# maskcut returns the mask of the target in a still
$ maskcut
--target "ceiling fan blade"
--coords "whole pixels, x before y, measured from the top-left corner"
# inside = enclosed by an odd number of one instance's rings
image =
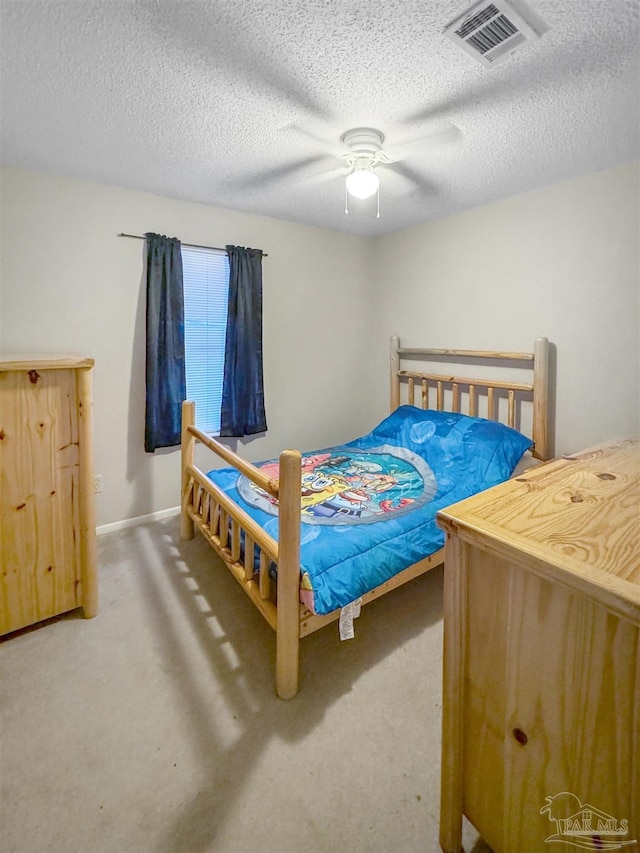
[[[384,173],[380,172],[380,191],[383,196],[386,194],[397,197],[411,194],[417,192],[417,186],[409,179],[404,176],[394,169],[389,166],[385,168]]]
[[[247,175],[240,180],[228,182],[227,187],[239,190],[260,189],[278,181],[286,180],[287,178],[299,176],[303,179],[318,173],[317,167],[321,164],[326,164],[328,155],[315,155],[295,162],[281,165],[268,170]]]
[[[349,170],[344,166],[339,166],[335,168],[329,168],[317,173],[309,178],[305,180],[305,184],[311,186],[320,186],[328,184],[338,179],[346,179]]]
[[[459,141],[464,137],[459,127],[448,121],[442,121],[436,123],[428,132],[417,137],[397,144],[391,145],[385,149],[394,161],[400,161],[419,154],[424,151],[429,151],[439,146],[446,145]]]
[[[395,162],[385,167],[384,173],[381,177],[381,191],[388,191],[393,195],[406,195],[418,192],[433,197],[439,195],[439,190],[434,184],[418,172],[402,163]]]
[[[338,156],[350,150],[341,142],[339,138],[333,138],[321,130],[319,131],[314,128],[300,124],[293,123],[284,127],[283,130],[290,130],[303,136],[312,141],[315,145],[320,147],[327,155],[334,156]]]

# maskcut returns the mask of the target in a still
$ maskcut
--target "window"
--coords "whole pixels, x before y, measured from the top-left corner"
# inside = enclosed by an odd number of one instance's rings
[[[218,434],[220,430],[220,424],[228,301],[229,264],[226,252],[208,249],[182,246],[185,328],[185,350],[187,399],[195,401],[196,415],[196,426],[204,432]]]

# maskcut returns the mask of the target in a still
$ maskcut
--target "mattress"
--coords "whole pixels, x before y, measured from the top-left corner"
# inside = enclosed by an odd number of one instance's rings
[[[507,479],[524,453],[532,445],[531,439],[497,422],[453,413],[424,410],[409,405],[400,407],[367,434],[345,444],[303,454],[301,506],[301,600],[313,613],[324,614],[342,607],[442,547],[445,536],[434,521],[438,510]],[[274,538],[278,540],[278,502],[234,469],[215,469],[207,475]],[[257,464],[271,479],[278,476],[277,459]]]

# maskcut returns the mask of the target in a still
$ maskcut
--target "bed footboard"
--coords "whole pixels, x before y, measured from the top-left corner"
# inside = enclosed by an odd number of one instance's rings
[[[195,403],[186,400],[182,409],[182,444],[181,539],[192,539],[196,527],[220,557],[276,633],[276,692],[280,698],[288,699],[297,694],[299,679],[300,605],[299,601],[301,454],[296,450],[285,450],[280,456],[279,480],[271,480],[260,470],[195,427]],[[195,464],[195,445],[198,440],[279,502],[279,524],[278,541],[265,532],[252,518],[209,479]],[[276,590],[273,590],[269,570],[272,563],[277,566]]]

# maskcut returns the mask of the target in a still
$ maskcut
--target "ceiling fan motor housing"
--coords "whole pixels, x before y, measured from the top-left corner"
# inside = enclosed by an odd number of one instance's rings
[[[360,155],[372,157],[381,150],[384,139],[384,134],[376,129],[360,127],[345,131],[340,140],[355,153]]]

